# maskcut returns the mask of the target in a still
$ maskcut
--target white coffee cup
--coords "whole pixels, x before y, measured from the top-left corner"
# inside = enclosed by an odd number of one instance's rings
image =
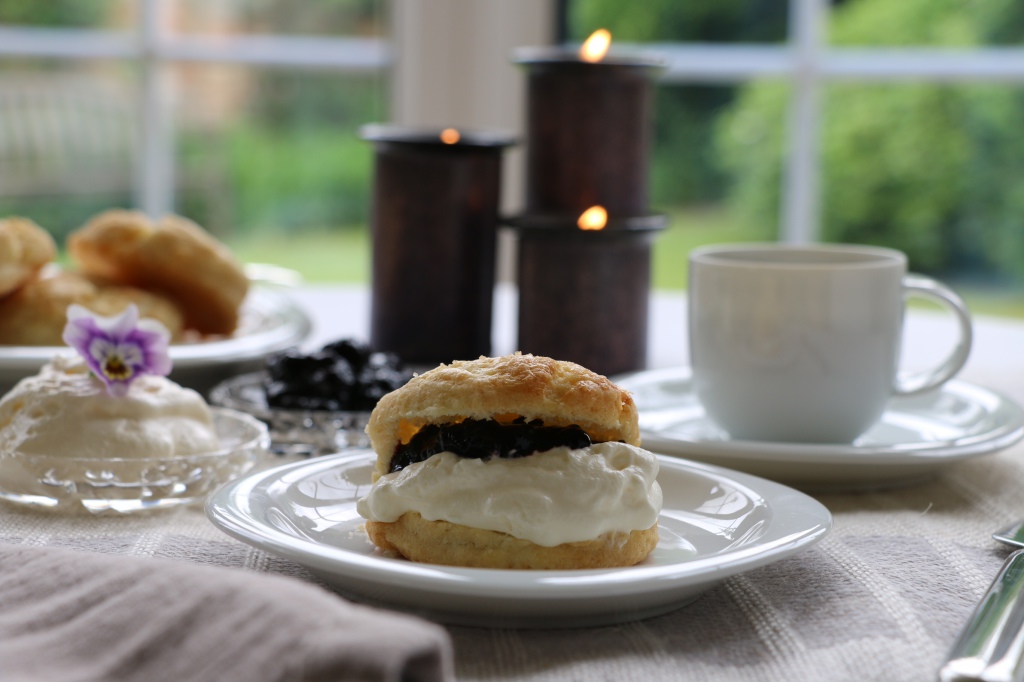
[[[695,391],[710,418],[736,440],[839,443],[853,442],[880,418],[891,396],[914,394],[937,387],[954,376],[967,360],[972,340],[971,319],[963,302],[954,292],[931,278],[907,273],[907,257],[901,252],[885,248],[849,245],[734,244],[697,248],[690,255],[688,302],[690,351]],[[952,312],[959,325],[959,342],[946,360],[934,369],[903,378],[898,374],[905,302],[907,296],[919,296],[941,304]]]

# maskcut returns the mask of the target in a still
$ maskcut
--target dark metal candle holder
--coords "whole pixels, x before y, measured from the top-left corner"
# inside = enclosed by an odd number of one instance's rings
[[[441,130],[415,130],[375,125],[362,128],[362,137],[375,145],[375,166],[371,218],[373,238],[373,261],[370,343],[374,349],[396,352],[409,364],[433,364],[490,355],[496,232],[498,221],[502,150],[515,142],[509,135],[461,131],[458,141],[450,144],[441,141]]]
[[[523,48],[514,52],[514,60],[527,71],[527,167],[526,214],[579,213],[593,205],[602,205],[613,215],[638,215],[648,211],[648,174],[651,140],[653,78],[666,65],[660,59],[609,55],[599,62],[584,62],[573,52],[556,48]]]
[[[575,362],[601,374],[610,375],[643,369],[646,364],[651,245],[655,236],[668,222],[663,214],[647,214],[624,218],[612,218],[603,230],[581,230],[576,225],[577,216],[522,216],[505,221],[517,232],[519,239],[518,268],[519,297],[518,348],[524,352]]]

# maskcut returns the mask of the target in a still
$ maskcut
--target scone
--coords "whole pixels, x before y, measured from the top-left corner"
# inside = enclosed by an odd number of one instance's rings
[[[184,314],[186,327],[204,334],[230,334],[238,326],[240,306],[248,290],[248,280],[240,266],[227,248],[194,223],[182,217],[169,215],[154,223],[145,214],[135,211],[111,210],[98,215],[67,238],[68,250],[84,273],[105,278],[117,283],[155,291],[173,300]]]
[[[112,316],[120,313],[132,303],[138,306],[141,316],[156,319],[167,327],[173,338],[181,337],[183,330],[183,317],[173,303],[159,295],[132,287],[114,285],[73,273],[64,272],[52,277],[34,279],[0,301],[0,345],[53,346],[63,345],[62,332],[66,323],[66,312],[69,305],[77,304],[103,316]]]
[[[43,266],[54,260],[56,253],[56,247],[53,239],[48,233],[29,219],[17,217],[10,217],[5,219],[0,219],[0,297],[6,296],[36,276]]]
[[[508,356],[455,362],[419,375],[403,387],[383,397],[371,415],[366,431],[377,454],[373,487],[356,505],[374,545],[415,561],[473,567],[528,569],[572,569],[627,566],[643,561],[657,543],[657,521],[663,496],[657,482],[658,460],[640,447],[636,405],[629,394],[607,379],[573,363],[516,353]]]

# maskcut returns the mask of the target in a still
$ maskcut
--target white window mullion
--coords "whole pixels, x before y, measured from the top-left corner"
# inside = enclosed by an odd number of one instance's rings
[[[159,54],[165,61],[194,61],[214,63],[330,69],[336,72],[361,73],[376,73],[391,65],[391,51],[388,41],[382,39],[353,37],[339,38],[321,38],[317,37],[258,35],[228,37],[178,34],[173,36],[163,36]]]
[[[795,56],[795,70],[791,83],[792,91],[788,115],[783,178],[781,216],[779,235],[781,241],[792,243],[804,243],[815,241],[819,236],[819,164],[819,132],[821,112],[821,75],[825,22],[828,10],[826,0],[790,0],[790,44]]]
[[[164,0],[142,0],[140,16],[140,32],[142,55],[140,62],[141,80],[140,115],[141,131],[137,162],[139,171],[136,187],[138,208],[155,218],[172,211],[174,205],[175,183],[175,138],[174,103],[175,87],[173,67],[161,59],[164,19]]]
[[[622,43],[617,46],[624,53],[649,53],[665,60],[667,67],[658,79],[664,83],[742,83],[761,78],[781,77],[788,78],[795,72],[793,52],[787,45],[680,43]]]
[[[136,37],[130,33],[92,29],[43,28],[20,26],[0,25],[0,56],[41,57],[68,59],[93,58],[134,58],[138,56],[139,49]]]
[[[904,81],[954,83],[959,82],[1024,83],[1024,49],[1016,47],[944,48],[834,48],[824,54],[823,73],[831,80],[886,82]]]

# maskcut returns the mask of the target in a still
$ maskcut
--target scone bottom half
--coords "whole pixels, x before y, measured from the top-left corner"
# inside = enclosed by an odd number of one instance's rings
[[[446,364],[413,378],[408,384],[382,398],[371,416],[367,429],[377,457],[373,480],[426,460],[439,452],[451,452],[462,459],[519,458],[560,447],[575,451],[602,442],[618,442],[640,446],[636,406],[630,394],[602,376],[573,363],[517,353],[513,355]],[[631,566],[643,560],[658,543],[657,524],[628,532],[609,532],[591,540],[544,546],[506,533],[422,517],[417,511],[409,511],[393,522],[367,521],[366,529],[371,541],[385,552],[419,562],[481,568],[566,570]]]
[[[592,540],[545,547],[507,534],[450,523],[442,520],[430,521],[415,512],[409,512],[393,523],[366,522],[367,532],[372,542],[386,552],[417,562],[454,566],[522,570],[570,570],[627,567],[642,562],[658,543],[657,524],[648,529],[603,536]]]

